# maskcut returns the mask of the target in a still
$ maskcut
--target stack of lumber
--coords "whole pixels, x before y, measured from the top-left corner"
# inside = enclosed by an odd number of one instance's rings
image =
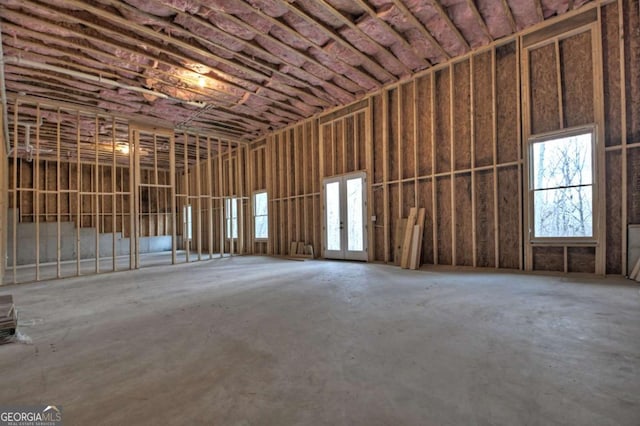
[[[291,242],[290,245],[288,258],[297,260],[312,259],[314,258],[314,251],[313,246],[309,244],[305,244],[304,242]]]
[[[629,279],[635,280],[639,282],[640,282],[640,258],[638,258],[630,274],[629,275]]]
[[[0,297],[0,335],[6,335],[4,334],[14,335],[17,327],[17,317],[16,310],[14,305],[12,295],[5,295]]]
[[[415,270],[419,268],[421,264],[421,255],[425,217],[425,208],[410,208],[409,216],[406,220],[402,218],[399,222],[396,232],[396,253],[400,254],[399,264],[404,269],[411,269]]]

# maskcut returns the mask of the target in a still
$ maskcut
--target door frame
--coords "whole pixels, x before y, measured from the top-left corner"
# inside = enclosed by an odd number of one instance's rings
[[[368,246],[368,201],[367,197],[368,191],[366,170],[322,178],[322,190],[321,205],[323,229],[322,230],[322,252],[323,258],[366,261],[369,261]],[[346,198],[347,194],[346,187],[347,181],[359,177],[362,181],[362,220],[363,226],[362,230],[363,246],[363,251],[352,251],[348,250],[348,234],[345,230],[341,232],[341,250],[327,250],[327,227],[326,204],[326,185],[331,183],[340,182],[340,206],[346,208],[341,208],[340,214],[342,223],[346,224],[347,220]]]

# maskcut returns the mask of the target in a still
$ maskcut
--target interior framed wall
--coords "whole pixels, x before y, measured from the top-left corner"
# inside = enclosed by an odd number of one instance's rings
[[[264,146],[265,155],[258,158],[265,163],[257,168],[264,171],[269,202],[269,237],[267,243],[267,255],[289,255],[291,242],[303,242],[314,247],[316,253],[320,246],[321,236],[320,195],[320,146],[318,142],[318,120],[308,120],[275,133],[258,142],[258,146]]]
[[[178,230],[181,249],[185,252],[183,258],[188,262],[192,260],[204,260],[236,254],[244,254],[251,252],[250,201],[249,149],[248,144],[213,136],[201,135],[191,132],[180,132],[176,140],[189,148],[190,154],[180,149],[176,157],[177,201],[178,223],[183,225],[185,205],[192,205],[193,237],[190,241],[184,237],[184,226],[178,225]],[[225,201],[230,198],[237,199],[239,204],[238,215],[238,238],[228,239],[226,232]]]
[[[245,144],[214,135],[204,135],[187,130],[178,131],[60,102],[26,97],[14,97],[9,105],[10,145],[7,166],[3,171],[7,208],[2,210],[8,224],[2,238],[7,250],[4,283],[15,283],[117,271],[147,266],[209,259],[244,250],[243,239],[232,245],[223,239],[216,239],[224,225],[221,208],[225,194],[243,194]],[[185,239],[183,223],[183,206],[193,205],[192,239]]]

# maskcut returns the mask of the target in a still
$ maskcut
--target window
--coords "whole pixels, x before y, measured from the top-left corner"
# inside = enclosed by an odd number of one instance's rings
[[[256,240],[264,240],[268,238],[268,197],[266,191],[255,192],[253,198],[254,220],[254,236]]]
[[[594,167],[593,156],[593,131],[582,130],[581,132],[558,134],[550,138],[533,140],[531,146],[531,170],[533,217],[533,238],[590,238],[594,236],[593,221]]]
[[[234,239],[238,238],[238,199],[234,197],[226,198],[225,203],[226,234],[226,238],[230,239]]]
[[[188,241],[192,239],[192,206],[190,205],[185,205],[183,209],[184,227],[185,231],[184,233],[185,237]]]

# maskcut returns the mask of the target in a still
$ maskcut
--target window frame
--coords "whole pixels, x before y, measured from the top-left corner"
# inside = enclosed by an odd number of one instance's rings
[[[254,241],[259,242],[264,242],[268,241],[269,237],[269,228],[268,224],[269,216],[269,198],[268,193],[266,189],[261,189],[263,190],[258,190],[253,192],[252,197],[252,217],[253,233]],[[267,202],[266,207],[267,207],[267,211],[266,215],[256,215],[256,210],[255,208],[256,204],[255,199],[258,194],[265,194],[267,198]],[[267,217],[267,238],[260,237],[260,238],[256,237],[256,217]]]
[[[237,240],[239,236],[239,230],[238,228],[239,224],[238,214],[239,208],[239,198],[235,196],[229,196],[225,198],[225,240]],[[235,202],[236,206],[236,215],[235,217],[232,215],[233,209],[230,203],[232,203]],[[233,222],[234,218],[236,222],[236,236],[233,235]],[[229,210],[231,210],[231,215],[229,215]]]
[[[529,241],[533,244],[556,244],[569,243],[573,245],[592,245],[598,243],[598,226],[599,222],[598,217],[599,212],[598,181],[597,131],[595,123],[589,125],[572,127],[533,136],[528,139],[527,159],[528,177],[528,197],[529,209],[528,214],[529,218],[528,229]],[[592,199],[591,203],[592,211],[592,235],[587,237],[581,236],[541,237],[535,235],[535,178],[534,157],[533,152],[535,144],[585,134],[591,134],[591,157],[592,179],[591,187],[592,191]]]
[[[184,233],[183,238],[187,241],[193,241],[193,226],[192,205],[190,204],[183,204],[183,225]]]

